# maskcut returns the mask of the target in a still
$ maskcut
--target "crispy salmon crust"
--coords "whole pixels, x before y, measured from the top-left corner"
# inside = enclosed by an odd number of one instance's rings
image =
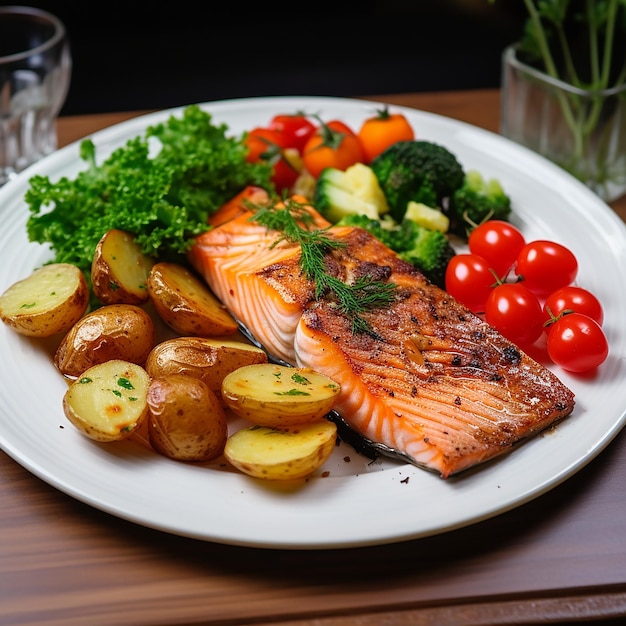
[[[363,315],[372,332],[353,334],[351,322],[330,299],[315,300],[314,285],[303,277],[299,267],[300,247],[285,242],[272,248],[280,235],[250,221],[247,214],[199,236],[189,258],[220,299],[272,355],[294,365],[309,366],[329,376],[342,386],[336,410],[352,429],[364,437],[402,454],[411,463],[439,473],[444,479],[502,454],[519,442],[542,431],[569,415],[574,409],[574,395],[556,375],[530,357],[394,253],[366,231],[352,227],[332,227],[328,232],[346,244],[330,257],[327,270],[348,283],[364,274],[396,284],[395,301],[386,308],[373,310]]]

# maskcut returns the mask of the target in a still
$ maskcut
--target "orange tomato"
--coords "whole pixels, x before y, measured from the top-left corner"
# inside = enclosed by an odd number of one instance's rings
[[[364,153],[359,138],[345,123],[338,120],[333,120],[326,123],[321,123],[317,130],[306,143],[302,153],[302,157],[305,168],[314,178],[318,177],[322,170],[328,167],[344,170],[355,163],[364,161]]]
[[[410,123],[402,113],[389,113],[387,106],[383,109],[378,111],[376,116],[369,117],[363,123],[358,132],[358,136],[361,142],[365,156],[365,163],[369,164],[373,159],[391,145],[399,141],[411,141],[415,139],[415,133]]]

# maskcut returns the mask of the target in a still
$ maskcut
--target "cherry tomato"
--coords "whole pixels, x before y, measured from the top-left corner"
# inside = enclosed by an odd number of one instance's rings
[[[299,175],[299,171],[285,155],[286,146],[284,137],[278,132],[265,127],[258,127],[250,130],[244,142],[248,149],[246,160],[251,163],[264,161],[271,165],[273,173],[271,179],[279,192],[285,189],[290,189],[295,182]]]
[[[456,254],[450,261],[446,269],[445,282],[446,291],[453,297],[475,313],[484,313],[485,302],[492,291],[497,281],[488,264],[481,256],[471,254]]]
[[[415,134],[412,126],[403,113],[390,113],[386,106],[382,109],[377,111],[377,115],[367,118],[362,124],[358,132],[365,156],[365,163],[369,163],[389,146],[399,141],[411,141],[415,139]]]
[[[469,251],[485,258],[492,268],[500,278],[504,278],[515,263],[518,256],[525,244],[525,238],[520,230],[508,222],[501,220],[487,220],[471,231],[468,240]]]
[[[568,285],[554,292],[548,296],[543,305],[544,330],[549,333],[553,326],[553,322],[565,311],[581,313],[590,317],[596,321],[600,326],[603,324],[603,308],[597,297],[589,291],[581,287],[573,285]]]
[[[301,153],[307,141],[317,129],[317,125],[312,122],[304,113],[296,113],[294,114],[276,114],[270,121],[268,126],[270,130],[280,132],[285,140],[284,147],[293,148]]]
[[[522,282],[517,283],[506,283],[496,286],[489,295],[485,304],[485,317],[486,321],[512,342],[522,345],[529,345],[534,343],[541,335],[543,331],[543,322],[542,309],[538,298]]]
[[[327,123],[322,123],[315,133],[310,137],[305,146],[302,155],[304,166],[313,177],[317,178],[324,168],[331,167],[343,170],[358,162],[363,162],[364,155],[360,140],[346,124],[337,120],[333,120]]]
[[[593,319],[586,315],[579,313],[571,313],[565,315],[555,322],[547,338],[547,352],[551,359],[558,365],[564,369],[572,372],[581,373],[589,371],[597,367],[605,361],[609,352],[608,342],[605,334],[600,325]]]
[[[247,136],[244,142],[248,150],[247,161],[253,163],[262,160],[269,160],[277,154],[279,154],[284,147],[284,137],[278,132],[265,127],[256,127],[248,132]]]
[[[524,245],[517,258],[516,273],[522,277],[527,288],[540,296],[546,296],[560,288],[571,284],[577,275],[578,265],[575,255],[566,247],[558,243],[545,240],[536,240]]]
[[[349,125],[344,122],[340,120],[335,119],[327,123],[326,126],[330,127],[333,130],[340,133],[345,133],[346,135],[357,136],[355,132]],[[320,119],[320,127],[324,125],[324,124]],[[320,128],[317,129],[320,130]]]
[[[300,171],[295,167],[287,156],[283,153],[283,157],[276,161],[273,166],[273,173],[271,179],[275,185],[278,192],[291,189],[300,175]]]

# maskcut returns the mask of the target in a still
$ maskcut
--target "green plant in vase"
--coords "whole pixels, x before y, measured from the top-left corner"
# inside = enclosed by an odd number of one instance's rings
[[[626,191],[626,0],[522,0],[528,13],[520,40],[504,54],[502,131],[504,135],[527,145],[559,164],[585,183],[605,199],[610,200]]]

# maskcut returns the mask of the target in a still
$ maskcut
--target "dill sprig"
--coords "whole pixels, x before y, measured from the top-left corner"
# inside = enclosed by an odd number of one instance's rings
[[[362,276],[351,283],[346,283],[327,272],[327,257],[335,250],[345,247],[346,243],[332,237],[326,228],[316,228],[312,215],[305,205],[292,198],[282,199],[279,206],[275,203],[258,207],[250,219],[280,233],[272,248],[284,240],[299,245],[301,250],[300,267],[305,277],[315,283],[315,299],[332,296],[339,310],[350,319],[353,333],[365,333],[374,334],[371,328],[362,315],[371,310],[389,306],[394,298],[395,284],[377,280],[370,276]]]
[[[392,283],[387,283],[374,279],[370,276],[362,276],[353,283],[347,284],[335,277],[324,273],[319,280],[323,285],[323,292],[330,291],[335,295],[339,309],[350,318],[352,325],[352,332],[373,334],[371,328],[365,319],[363,319],[362,314],[373,309],[386,307],[393,301],[396,285]]]

